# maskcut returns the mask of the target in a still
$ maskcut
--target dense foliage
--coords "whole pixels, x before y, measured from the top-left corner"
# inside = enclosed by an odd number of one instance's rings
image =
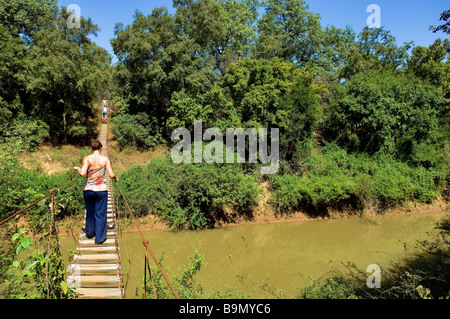
[[[59,183],[66,175],[47,176],[24,168],[19,161],[19,152],[35,152],[43,142],[85,144],[95,135],[96,101],[109,92],[117,109],[111,121],[111,130],[121,150],[130,147],[144,151],[163,143],[173,147],[171,132],[180,126],[192,130],[195,119],[203,121],[203,128],[278,128],[280,132],[280,166],[276,174],[261,177],[258,164],[175,164],[169,156],[131,169],[121,176],[121,186],[133,210],[140,216],[152,213],[166,220],[175,228],[202,228],[241,217],[251,217],[262,193],[259,183],[267,185],[269,202],[278,214],[302,210],[314,216],[328,214],[330,209],[364,212],[379,212],[410,201],[431,203],[441,196],[448,201],[450,174],[450,41],[439,39],[428,47],[416,46],[411,42],[400,45],[388,29],[366,27],[359,32],[350,28],[322,27],[319,14],[311,12],[305,0],[173,0],[174,14],[164,7],[156,8],[148,16],[136,11],[131,25],[117,23],[111,43],[119,62],[111,66],[111,56],[91,40],[99,30],[90,18],[81,17],[80,28],[67,25],[70,13],[55,0],[7,0],[0,3],[0,219],[7,217]],[[59,257],[35,251],[29,255],[0,260],[1,274],[10,282],[8,296],[19,297],[23,278],[35,278],[33,297],[42,298],[48,289],[42,285],[42,259],[51,258],[57,282],[62,280]],[[65,190],[59,194],[58,215],[71,215],[82,202],[80,193]],[[30,228],[37,233],[45,230],[48,201],[29,212]],[[305,297],[331,293],[345,283],[335,278],[304,292]],[[176,283],[183,289],[190,286],[189,277],[200,267],[201,258],[197,255]],[[30,248],[22,232],[15,228],[9,235],[16,237],[5,249]],[[442,25],[430,29],[448,34],[449,10],[441,14]],[[62,282],[52,290],[53,297],[67,296]],[[359,296],[350,284],[336,296]],[[80,191],[82,180],[78,179],[72,187]],[[436,295],[443,296],[447,287]]]
[[[224,132],[226,128],[278,128],[280,132],[280,166],[276,175],[258,176],[257,165],[244,165],[244,173],[255,176],[255,183],[269,182],[271,194],[270,203],[280,214],[303,209],[312,215],[327,214],[330,208],[356,212],[381,211],[409,201],[431,203],[442,194],[447,197],[449,176],[449,102],[450,64],[447,51],[450,45],[448,40],[437,40],[427,48],[408,43],[399,46],[389,29],[366,27],[357,34],[352,28],[321,27],[319,15],[310,11],[306,2],[301,0],[265,1],[188,0],[174,2],[175,13],[171,14],[165,7],[157,8],[147,16],[137,11],[130,25],[117,24],[112,45],[119,59],[115,75],[121,107],[119,114],[112,122],[112,129],[121,148],[129,146],[142,150],[162,142],[172,145],[171,132],[180,127],[192,130],[195,120],[202,120],[203,129],[215,127]],[[144,180],[139,178],[141,170],[127,172],[126,178],[140,185],[129,183],[124,188],[132,192],[151,193],[140,184],[161,184],[160,179],[152,174],[144,174]],[[159,198],[171,198],[173,210],[178,212],[191,190],[176,190],[171,195],[161,194]],[[197,200],[191,210],[200,212],[205,219],[217,207],[203,200]],[[210,175],[212,167],[200,166],[200,176],[181,165],[183,174],[193,174],[198,181],[217,178]],[[155,204],[136,195],[130,202],[139,212],[152,210]],[[188,216],[193,214],[185,210],[186,226],[193,227]],[[207,225],[203,221],[194,227]],[[205,203],[212,206],[205,210]]]
[[[2,42],[0,49],[1,70],[0,75],[0,138],[4,139],[16,134],[26,122],[29,132],[22,132],[22,136],[34,140],[29,143],[32,149],[46,138],[56,143],[65,142],[82,143],[92,135],[93,129],[89,124],[90,118],[96,114],[91,106],[99,93],[107,84],[111,60],[106,51],[91,41],[90,36],[96,34],[98,27],[89,19],[81,18],[80,28],[69,28],[67,21],[70,15],[64,7],[59,10],[56,0],[36,1],[15,0],[0,2],[0,31]]]
[[[258,189],[253,176],[244,174],[240,167],[228,165],[190,164],[174,164],[170,157],[162,159],[156,159],[146,166],[136,166],[122,175],[121,184],[125,190],[124,196],[131,202],[134,211],[137,216],[144,216],[150,212],[169,221],[174,228],[181,228],[185,226],[191,228],[202,228],[218,221],[226,221],[235,218],[236,213],[250,212],[257,203],[258,197]]]
[[[431,203],[440,193],[445,181],[445,170],[430,170],[421,166],[413,167],[403,162],[396,160],[390,155],[371,157],[366,154],[354,154],[348,153],[335,145],[331,144],[324,148],[324,153],[319,155],[313,154],[308,163],[307,173],[301,177],[289,174],[271,176],[272,194],[272,203],[279,212],[288,212],[304,208],[312,214],[327,214],[327,207],[339,210],[380,212],[387,208],[395,207],[399,204],[411,201]]]

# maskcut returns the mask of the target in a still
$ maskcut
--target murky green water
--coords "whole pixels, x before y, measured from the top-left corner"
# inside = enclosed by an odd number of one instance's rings
[[[159,257],[164,249],[166,258],[163,265],[170,266],[170,272],[178,272],[178,267],[187,264],[195,249],[204,254],[206,263],[201,270],[199,277],[205,290],[216,289],[223,291],[228,288],[244,291],[250,297],[271,296],[260,287],[266,282],[277,289],[281,289],[287,297],[293,294],[304,285],[334,269],[348,273],[342,263],[352,262],[364,271],[369,264],[378,264],[382,268],[391,266],[392,262],[398,262],[412,256],[417,240],[427,238],[427,232],[433,231],[436,222],[448,215],[449,212],[425,214],[377,217],[375,222],[364,218],[355,218],[275,224],[266,224],[231,227],[222,229],[174,232],[166,231],[152,231],[144,233],[145,238],[149,240],[152,251]],[[144,265],[144,250],[140,233],[127,233],[120,236],[122,267],[125,280],[128,279],[127,290],[127,298],[133,298],[135,287],[142,282]],[[73,246],[73,240],[69,238],[61,240],[66,247]]]

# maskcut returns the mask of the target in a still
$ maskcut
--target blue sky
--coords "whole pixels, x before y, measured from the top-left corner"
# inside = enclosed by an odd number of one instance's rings
[[[358,33],[366,24],[367,19],[371,14],[366,11],[369,4],[377,4],[380,8],[381,12],[380,16],[382,25],[396,37],[398,44],[402,44],[405,42],[414,41],[415,45],[428,46],[438,38],[449,38],[447,34],[440,32],[436,34],[429,30],[429,26],[440,24],[439,18],[441,13],[450,8],[448,0],[358,0],[307,0],[311,11],[321,15],[321,22],[323,26],[332,25],[342,28],[349,24]],[[107,49],[113,57],[113,62],[117,61],[114,55],[110,42],[114,35],[114,27],[117,22],[121,22],[127,25],[132,23],[136,9],[147,15],[155,8],[164,6],[168,8],[169,12],[173,13],[172,0],[62,0],[58,0],[59,6],[67,6],[71,4],[76,4],[80,7],[82,16],[86,18],[90,17],[101,30],[93,40],[99,45]]]

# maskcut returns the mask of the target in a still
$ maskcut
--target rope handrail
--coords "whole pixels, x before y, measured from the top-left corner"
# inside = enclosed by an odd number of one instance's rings
[[[170,281],[159,263],[156,257],[153,253],[149,247],[149,241],[145,239],[145,238],[134,215],[131,210],[129,206],[128,202],[123,193],[118,182],[116,182],[116,184],[121,195],[125,203],[125,205],[129,212],[131,217],[137,228],[139,233],[140,233],[143,243],[144,246],[148,252],[149,252],[164,278],[175,297],[176,299],[180,299],[180,298],[170,282]]]
[[[71,171],[64,179],[61,183],[60,183],[54,188],[50,189],[48,193],[30,204],[26,207],[18,211],[0,222],[0,226],[4,224],[15,217],[26,211],[48,197],[51,197],[50,220],[48,236],[49,234],[49,239],[47,245],[47,256],[45,259],[45,277],[44,281],[46,286],[47,295],[47,299],[51,298],[50,297],[50,290],[49,267],[49,260],[51,245],[51,237],[54,219],[55,209],[56,209],[55,202],[55,198],[60,190],[61,186],[71,177],[73,176],[74,171]]]
[[[0,222],[0,226],[15,217],[26,211],[40,202],[50,196],[56,191],[73,175],[74,171],[70,171],[72,172],[59,184],[54,188],[53,188],[45,195],[30,204],[26,207],[18,211]]]
[[[120,194],[124,201],[126,207],[142,238],[143,244],[146,249],[145,256],[145,261],[146,263],[144,267],[148,267],[149,274],[152,281],[152,288],[156,299],[156,294],[149,266],[149,263],[147,255],[147,251],[149,252],[164,278],[176,299],[180,299],[180,298],[170,282],[169,278],[168,278],[163,269],[159,263],[156,257],[151,250],[149,246],[149,241],[145,239],[145,238],[133,213],[132,212],[127,200],[124,195],[119,185],[118,181],[115,181]],[[43,200],[51,196],[52,201],[52,205],[51,224],[53,221],[53,213],[55,204],[54,201],[54,195],[59,189],[69,178],[73,176],[75,170],[72,170],[64,179],[61,183],[60,183],[54,188],[50,189],[48,193],[40,198],[36,200],[27,206],[1,221],[0,222],[0,226],[19,215],[36,205]],[[48,288],[48,273],[46,272],[46,276],[47,286]],[[49,298],[49,289],[47,288],[47,294],[47,298]],[[48,264],[48,258],[46,264],[46,270],[47,272]],[[50,241],[48,245],[48,251],[50,248]],[[51,234],[51,227],[50,232]]]
[[[143,244],[146,249],[145,253],[144,278],[144,282],[146,285],[146,273],[148,269],[150,277],[153,291],[155,299],[157,299],[156,293],[150,268],[150,264],[148,260],[147,251],[149,252],[164,278],[176,299],[180,299],[180,298],[170,282],[169,278],[167,276],[148,245],[149,241],[145,239],[145,238],[137,222],[135,217],[130,208],[128,202],[123,193],[119,185],[119,183],[116,179],[115,184],[116,184],[120,194],[121,195],[117,194],[117,200],[121,196],[125,203],[126,209],[128,209],[129,213],[139,232],[143,242]],[[108,147],[108,157],[111,158],[111,151]],[[114,204],[116,209],[118,208],[116,200]],[[143,294],[146,295],[146,288]],[[126,219],[126,211],[124,215]],[[109,119],[106,121],[109,122]],[[115,190],[112,191],[115,193]]]

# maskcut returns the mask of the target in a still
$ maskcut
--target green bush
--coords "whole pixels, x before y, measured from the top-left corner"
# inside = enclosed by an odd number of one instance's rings
[[[442,178],[445,173],[436,169],[429,169],[422,167],[413,167],[394,159],[390,156],[369,157],[363,154],[359,155],[350,154],[334,145],[324,148],[324,153],[311,155],[307,172],[304,176],[297,176],[289,174],[271,176],[270,181],[272,189],[272,197],[271,202],[279,212],[287,212],[304,208],[312,208],[317,209],[330,207],[339,209],[346,208],[361,210],[368,208],[377,208],[381,210],[409,201],[425,202],[430,203],[439,195],[443,187]]]
[[[300,290],[298,298],[303,299],[360,299],[359,292],[359,288],[357,284],[339,274],[335,274],[315,281],[314,283]]]
[[[161,135],[158,128],[158,124],[155,120],[145,113],[140,113],[136,115],[126,114],[118,115],[111,120],[111,132],[114,134],[120,149],[123,149],[126,145],[138,150],[145,150],[153,147],[162,140]]]
[[[3,144],[0,147],[0,199],[0,220],[2,220],[47,194],[52,189],[59,185],[69,173],[69,171],[49,176],[35,171],[28,170],[20,164],[16,151],[11,148],[11,145]],[[80,178],[75,175],[73,179],[65,182],[56,196],[57,202],[57,209],[56,213],[60,216],[72,215],[78,213],[83,209],[84,201],[83,202],[82,188],[85,182],[85,178]],[[39,229],[39,225],[43,219],[42,215],[47,212],[47,208],[50,200],[51,199],[47,198],[31,209],[28,216],[31,226]]]
[[[146,166],[136,166],[129,170],[121,176],[120,185],[134,212],[138,216],[143,216],[151,212],[169,221],[174,228],[186,227],[191,229],[202,228],[215,221],[224,218],[226,209],[231,209],[236,214],[244,214],[251,210],[258,201],[258,189],[253,176],[244,174],[239,166],[234,165],[196,164],[174,164],[169,156],[163,159],[156,159]]]
[[[401,157],[410,157],[414,144],[428,144],[437,142],[439,123],[439,116],[443,109],[444,101],[442,91],[438,88],[410,74],[393,75],[387,72],[371,70],[356,75],[344,84],[344,90],[336,103],[332,103],[325,113],[321,128],[323,138],[328,141],[334,141],[347,150],[362,152],[373,154],[380,152],[395,154]]]
[[[344,175],[338,177],[334,176],[326,176],[320,177],[316,176],[308,177],[301,177],[285,174],[287,175],[275,176],[271,179],[272,189],[272,202],[278,211],[292,211],[301,208],[312,208],[316,210],[325,207],[343,208],[351,205],[351,201],[355,194],[355,181]]]
[[[22,114],[21,114],[10,123],[0,126],[0,141],[5,142],[9,144],[13,144],[17,151],[36,151],[38,146],[46,139],[49,138],[49,126],[43,121],[30,118]]]
[[[40,186],[43,181],[38,173],[30,171],[19,164],[17,156],[9,148],[2,144],[2,150],[0,153],[0,198],[2,199],[0,202],[0,220],[2,220],[18,210],[26,206],[33,201],[40,190]]]

